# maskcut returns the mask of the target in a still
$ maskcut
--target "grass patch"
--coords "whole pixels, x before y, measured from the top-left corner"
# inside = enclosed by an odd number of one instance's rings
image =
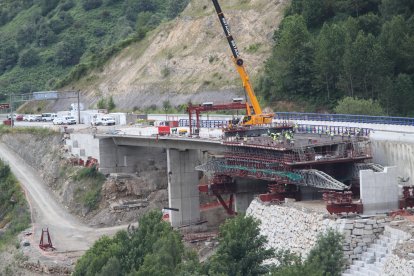
[[[262,45],[261,43],[255,43],[250,45],[246,48],[246,52],[251,53],[251,54],[255,53],[259,50]]]
[[[12,173],[9,166],[0,161],[0,223],[4,224],[8,223],[6,231],[2,234],[0,234],[0,250],[6,245],[8,245],[15,241],[18,233],[28,228],[31,220],[28,206],[24,195],[18,182]]]
[[[0,135],[7,134],[30,134],[37,135],[43,137],[49,136],[57,133],[57,131],[53,129],[49,128],[27,127],[12,127],[4,125],[0,125]]]

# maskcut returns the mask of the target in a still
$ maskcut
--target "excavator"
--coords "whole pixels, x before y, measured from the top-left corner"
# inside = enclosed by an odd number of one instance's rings
[[[231,34],[229,25],[227,21],[217,0],[212,0],[220,22],[223,29],[229,45],[233,55],[232,59],[241,78],[243,86],[250,102],[250,103],[246,101],[246,114],[240,123],[242,127],[243,126],[257,126],[270,125],[275,114],[265,114],[263,113],[257,98],[255,94],[248,75],[244,66],[244,62],[236,45],[236,42]]]

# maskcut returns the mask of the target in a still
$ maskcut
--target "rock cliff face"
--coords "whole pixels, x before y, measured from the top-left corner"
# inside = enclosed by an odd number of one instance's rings
[[[143,167],[139,167],[134,175],[116,175],[108,178],[104,184],[101,195],[102,199],[97,210],[91,212],[82,205],[77,198],[80,192],[89,183],[73,181],[73,177],[81,167],[75,167],[69,163],[65,156],[63,135],[58,133],[47,135],[40,135],[28,133],[1,135],[1,141],[13,150],[27,163],[38,171],[40,176],[62,204],[69,208],[70,212],[78,216],[90,225],[114,225],[122,223],[136,222],[138,217],[151,209],[160,209],[168,203],[166,171],[166,161],[162,152],[153,151],[152,157],[142,156],[148,162],[143,162]]]
[[[210,0],[192,0],[180,17],[173,21],[162,25],[147,36],[145,40],[130,46],[115,57],[99,72],[95,72],[84,78],[78,83],[70,86],[82,90],[82,102],[90,106],[95,105],[99,98],[113,96],[118,109],[130,109],[154,105],[161,106],[163,101],[168,100],[174,106],[190,101],[195,102],[209,101],[226,102],[237,96],[243,95],[242,85],[231,59],[231,53],[212,4]],[[239,49],[244,59],[248,71],[254,81],[264,63],[270,54],[272,43],[272,35],[282,19],[284,9],[290,0],[228,0],[221,3],[224,12],[228,20]],[[54,109],[58,110],[67,106],[68,102],[62,100],[54,104]]]

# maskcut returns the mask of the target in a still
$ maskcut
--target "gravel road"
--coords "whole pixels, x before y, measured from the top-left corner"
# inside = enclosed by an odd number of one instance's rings
[[[39,242],[42,230],[48,228],[52,239],[53,244],[56,249],[56,253],[83,251],[87,250],[97,239],[103,235],[111,235],[121,229],[125,229],[127,225],[107,228],[91,228],[80,222],[77,218],[73,216],[62,206],[56,201],[54,197],[37,174],[37,172],[5,145],[0,142],[0,158],[7,163],[8,163],[13,173],[21,184],[25,191],[31,209],[34,235],[31,235],[31,246],[38,249],[37,245]]]

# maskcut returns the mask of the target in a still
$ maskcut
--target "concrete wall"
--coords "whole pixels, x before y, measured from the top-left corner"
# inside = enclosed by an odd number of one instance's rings
[[[100,149],[99,140],[94,137],[93,135],[89,134],[76,133],[72,133],[71,135],[70,133],[70,139],[66,139],[66,144],[67,144],[71,153],[75,155],[85,159],[89,156],[90,156],[99,160],[100,153]]]
[[[397,167],[385,167],[383,172],[375,172],[371,170],[360,170],[360,197],[363,204],[364,214],[371,214],[384,213],[389,211],[398,209],[399,189],[397,179]]]
[[[414,176],[414,134],[412,133],[392,132],[376,131],[370,134],[372,152],[373,156],[373,162],[389,166],[397,166],[397,176],[405,178],[410,177],[409,184],[413,184]]]

